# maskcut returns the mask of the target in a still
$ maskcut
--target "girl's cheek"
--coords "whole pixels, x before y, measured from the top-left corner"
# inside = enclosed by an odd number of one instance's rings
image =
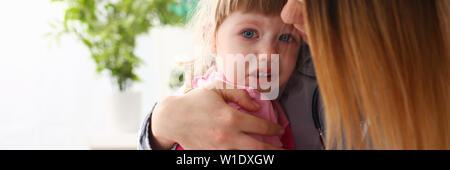
[[[232,41],[234,42],[230,42],[222,44],[220,47],[217,48],[220,48],[216,50],[221,51],[220,54],[224,56],[231,54],[239,53],[243,50],[239,49],[241,48],[239,42],[238,42]]]
[[[280,83],[282,83],[284,84],[289,78],[295,68],[298,58],[299,48],[291,48],[288,50],[284,52],[286,53],[280,54]]]
[[[216,60],[217,64],[217,68],[219,72],[223,73],[228,81],[233,81],[234,77],[234,70],[235,72],[234,63],[234,58],[225,55],[217,58],[219,60]]]

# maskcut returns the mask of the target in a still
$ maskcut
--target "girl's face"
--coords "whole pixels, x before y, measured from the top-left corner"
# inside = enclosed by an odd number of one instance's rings
[[[218,57],[216,60],[222,62],[217,62],[217,67],[220,72],[224,73],[228,81],[236,82],[236,74],[245,74],[245,84],[247,87],[249,81],[259,82],[260,78],[267,78],[268,82],[277,78],[282,86],[289,78],[295,67],[301,41],[299,32],[291,25],[284,24],[280,16],[268,16],[263,14],[235,11],[225,19],[217,31],[213,52]],[[249,67],[248,63],[246,64],[245,73],[237,72],[235,64],[230,64],[245,57],[236,57],[239,55],[247,57],[253,53],[258,62],[267,62],[267,68]],[[279,68],[279,76],[264,74],[266,70],[270,73],[272,68],[270,62],[272,60],[276,60],[269,57],[273,54],[279,54],[279,64],[276,63]],[[267,54],[267,58],[258,56],[262,54]],[[239,83],[244,81],[240,80]]]

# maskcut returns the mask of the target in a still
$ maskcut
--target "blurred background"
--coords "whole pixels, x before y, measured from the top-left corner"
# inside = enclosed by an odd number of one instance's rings
[[[157,100],[174,93],[183,83],[183,73],[179,63],[189,61],[193,52],[192,36],[185,26],[196,3],[194,0],[25,0],[16,0],[12,1],[3,1],[0,8],[0,149],[137,149],[138,133],[144,117],[152,108]]]

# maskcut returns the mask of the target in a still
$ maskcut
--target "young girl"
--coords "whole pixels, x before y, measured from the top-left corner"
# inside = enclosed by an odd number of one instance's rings
[[[268,88],[261,88],[270,84],[270,90],[278,91],[279,87],[286,83],[295,67],[301,41],[300,35],[292,25],[283,24],[279,14],[287,0],[200,0],[196,14],[193,19],[203,49],[203,53],[195,66],[197,71],[190,87],[199,88],[217,81],[227,85],[246,89],[251,97],[261,106],[259,112],[249,112],[240,109],[237,104],[229,103],[235,108],[261,118],[278,124],[285,128],[285,134],[281,136],[264,136],[249,134],[253,137],[269,144],[287,149],[294,149],[294,144],[288,121],[282,109],[274,97],[269,100],[261,100],[266,96]],[[245,69],[237,68],[235,62],[241,62],[244,60]],[[183,149],[179,144],[176,149]],[[261,63],[255,67],[255,62]],[[250,82],[257,82],[256,85]],[[273,86],[273,82],[278,83]]]

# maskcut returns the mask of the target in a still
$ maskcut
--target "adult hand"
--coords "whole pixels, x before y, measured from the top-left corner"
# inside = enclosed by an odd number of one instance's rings
[[[185,149],[209,149],[214,150],[231,149],[254,150],[267,150],[282,149],[262,142],[250,137],[247,133],[263,135],[282,135],[284,130],[281,126],[240,111],[228,105],[225,101],[230,101],[236,103],[248,111],[257,111],[260,107],[250,97],[246,90],[220,90],[214,89],[210,90],[209,89],[195,89],[186,94],[179,96],[168,97],[159,103],[156,107],[152,115],[151,122],[153,137],[152,147],[155,149],[169,149],[174,143],[178,143]]]

